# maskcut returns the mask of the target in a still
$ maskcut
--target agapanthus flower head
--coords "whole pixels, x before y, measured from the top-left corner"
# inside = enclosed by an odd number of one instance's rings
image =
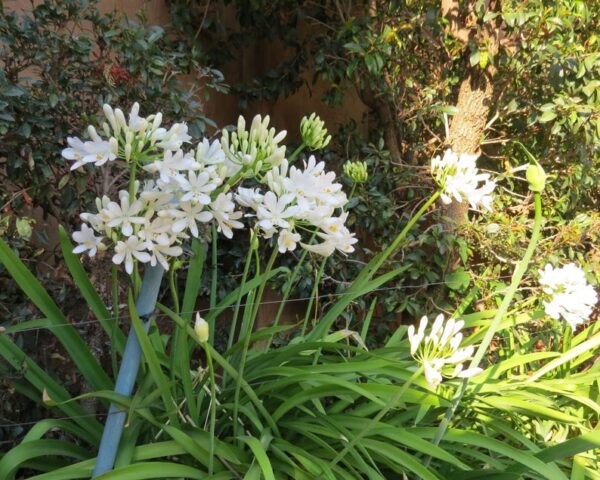
[[[598,301],[597,294],[594,288],[588,284],[582,269],[574,263],[570,263],[562,267],[554,268],[551,264],[547,264],[543,270],[539,270],[539,282],[548,298],[544,303],[545,313],[555,320],[562,318],[570,325],[573,330],[579,325],[586,322],[591,315],[594,307]]]
[[[443,314],[439,314],[427,333],[428,317],[422,316],[417,330],[412,324],[407,330],[411,354],[423,367],[426,380],[432,388],[436,388],[441,382],[443,377],[454,378],[452,377],[467,378],[480,374],[483,369],[477,368],[463,369],[463,363],[472,357],[474,352],[474,346],[460,347],[463,337],[461,332],[465,321],[452,319],[445,321]]]
[[[304,163],[304,168],[289,166],[286,160],[266,173],[263,180],[271,190],[263,194],[257,189],[239,189],[236,198],[239,204],[252,209],[257,220],[256,226],[263,238],[270,238],[279,232],[278,245],[281,251],[289,251],[295,249],[298,243],[307,250],[323,256],[330,256],[336,250],[345,253],[352,253],[357,239],[345,226],[348,215],[343,212],[337,217],[336,210],[343,208],[348,201],[340,183],[336,182],[335,172],[326,172],[324,162],[317,162],[313,155]],[[313,232],[322,243],[313,244],[303,241],[300,232]]]
[[[311,150],[320,150],[326,147],[330,142],[332,137],[328,133],[323,120],[313,112],[310,116],[303,117],[300,124],[300,129],[303,143]]]
[[[366,162],[356,161],[347,161],[343,166],[343,170],[347,177],[351,179],[355,183],[365,183],[368,179],[368,171]]]
[[[176,123],[168,127],[162,126],[162,114],[158,113],[145,117],[140,116],[140,105],[135,103],[128,115],[107,105],[103,109],[106,119],[102,130],[109,138],[104,140],[93,126],[88,127],[89,142],[73,137],[67,138],[69,147],[63,150],[63,156],[74,162],[72,169],[91,162],[98,167],[120,157],[128,162],[118,164],[130,169],[134,163],[138,174],[146,178],[142,182],[130,178],[130,189],[118,191],[118,199],[114,200],[105,195],[96,200],[97,213],[83,212],[80,216],[85,223],[72,237],[78,244],[73,251],[79,253],[87,252],[91,256],[104,249],[114,248],[113,263],[124,265],[127,272],[132,273],[136,262],[154,265],[160,264],[167,270],[171,258],[180,256],[183,251],[181,244],[191,236],[200,236],[200,225],[214,220],[227,237],[231,237],[233,228],[239,228],[243,225],[237,221],[242,215],[227,195],[217,191],[227,179],[226,172],[220,167],[226,158],[218,140],[210,142],[205,138],[198,146],[195,152],[181,150],[182,146],[191,140],[185,123]]]
[[[476,166],[477,155],[463,153],[459,155],[448,148],[442,157],[437,156],[431,160],[431,173],[436,183],[441,189],[440,198],[445,204],[449,204],[453,201],[462,202],[467,200],[473,209],[480,207],[490,211],[493,200],[492,193],[496,185],[494,181],[490,180],[490,174],[479,172]]]
[[[269,128],[270,116],[262,117],[256,114],[250,126],[250,130],[246,130],[246,123],[244,117],[240,116],[238,120],[237,128],[231,132],[226,129],[222,130],[221,146],[226,157],[224,162],[228,169],[228,175],[235,175],[245,166],[250,168],[249,173],[256,175],[262,171],[268,170],[279,165],[285,157],[286,149],[285,145],[279,145],[286,135],[286,131],[276,132],[275,128]]]
[[[168,270],[170,260],[183,254],[182,244],[191,237],[201,237],[204,225],[214,221],[218,232],[231,239],[234,230],[243,228],[241,207],[250,209],[263,239],[277,234],[277,247],[282,252],[293,251],[299,243],[304,246],[300,232],[312,228],[316,238],[323,239],[322,247],[312,246],[315,250],[351,252],[356,239],[345,226],[346,214],[337,216],[333,213],[344,206],[347,199],[333,173],[325,171],[323,162],[317,162],[313,156],[304,165],[304,169],[289,166],[285,158],[285,146],[279,144],[286,135],[268,127],[269,118],[256,116],[247,131],[245,120],[241,116],[236,130],[230,134],[225,130],[220,141],[203,139],[194,150],[184,150],[183,146],[191,140],[185,123],[163,126],[160,112],[143,118],[140,114],[140,105],[135,103],[128,115],[107,105],[103,109],[106,119],[102,129],[107,138],[102,138],[93,126],[88,127],[89,142],[72,136],[67,139],[69,147],[63,150],[63,156],[73,162],[72,169],[89,163],[99,167],[118,158],[126,161],[115,164],[139,175],[130,179],[129,188],[120,190],[116,200],[106,195],[96,199],[97,212],[81,212],[82,227],[72,235],[77,244],[73,252],[94,255],[99,251],[113,249],[112,260],[131,274],[138,263],[159,264]],[[248,178],[254,178],[254,188],[239,188],[234,199],[232,186]],[[272,189],[263,192],[256,186],[256,182],[268,185]]]

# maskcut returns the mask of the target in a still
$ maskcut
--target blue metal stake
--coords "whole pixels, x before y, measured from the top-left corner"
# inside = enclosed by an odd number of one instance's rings
[[[113,469],[120,440],[122,435],[127,412],[111,403],[106,421],[92,478],[96,477]],[[135,330],[131,326],[115,387],[115,392],[124,396],[130,397],[135,383],[141,360],[141,348]],[[137,313],[143,321],[143,327],[147,332],[150,322],[148,316],[153,313],[158,295],[164,270],[158,263],[155,267],[149,266],[145,271],[140,293],[136,303]]]

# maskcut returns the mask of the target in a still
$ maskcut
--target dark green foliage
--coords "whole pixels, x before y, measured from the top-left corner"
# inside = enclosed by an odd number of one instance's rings
[[[0,204],[7,202],[11,193],[25,190],[27,198],[61,220],[68,220],[107,186],[108,179],[94,179],[83,176],[71,177],[67,163],[60,155],[60,146],[68,135],[81,131],[93,121],[103,103],[117,103],[127,107],[137,101],[163,113],[166,121],[187,117],[192,136],[199,136],[212,122],[203,115],[197,92],[182,84],[178,75],[191,74],[205,82],[204,94],[214,88],[223,88],[221,72],[206,67],[206,60],[201,51],[174,37],[162,27],[148,24],[142,12],[136,22],[116,13],[102,14],[94,1],[52,0],[41,3],[28,12],[11,12],[5,7],[0,17],[0,61],[5,66],[0,72],[0,156],[3,160],[0,169],[0,179],[6,187],[0,195]],[[22,204],[24,195],[18,195],[12,207],[17,211]]]

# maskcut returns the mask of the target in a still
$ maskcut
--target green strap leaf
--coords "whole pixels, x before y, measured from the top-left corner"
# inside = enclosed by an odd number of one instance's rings
[[[113,383],[77,332],[69,323],[61,311],[35,277],[25,266],[5,242],[0,237],[0,260],[4,265],[15,281],[32,302],[43,312],[52,325],[49,329],[59,340],[65,348],[83,376],[92,388],[96,390],[108,390],[113,389]]]

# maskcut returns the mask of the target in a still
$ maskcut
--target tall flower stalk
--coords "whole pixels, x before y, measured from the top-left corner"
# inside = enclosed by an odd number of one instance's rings
[[[523,257],[518,263],[512,277],[511,283],[494,317],[487,330],[485,335],[468,367],[470,369],[478,368],[501,323],[508,311],[510,305],[530,262],[540,237],[541,227],[543,220],[541,194],[539,191],[534,191],[534,206],[535,210],[534,223],[530,240],[526,251]],[[449,425],[456,410],[466,391],[469,379],[465,378],[461,383],[455,394],[453,399],[439,425],[435,435],[432,441],[434,445],[438,445],[442,439]],[[427,458],[426,464],[429,464],[431,459]]]

